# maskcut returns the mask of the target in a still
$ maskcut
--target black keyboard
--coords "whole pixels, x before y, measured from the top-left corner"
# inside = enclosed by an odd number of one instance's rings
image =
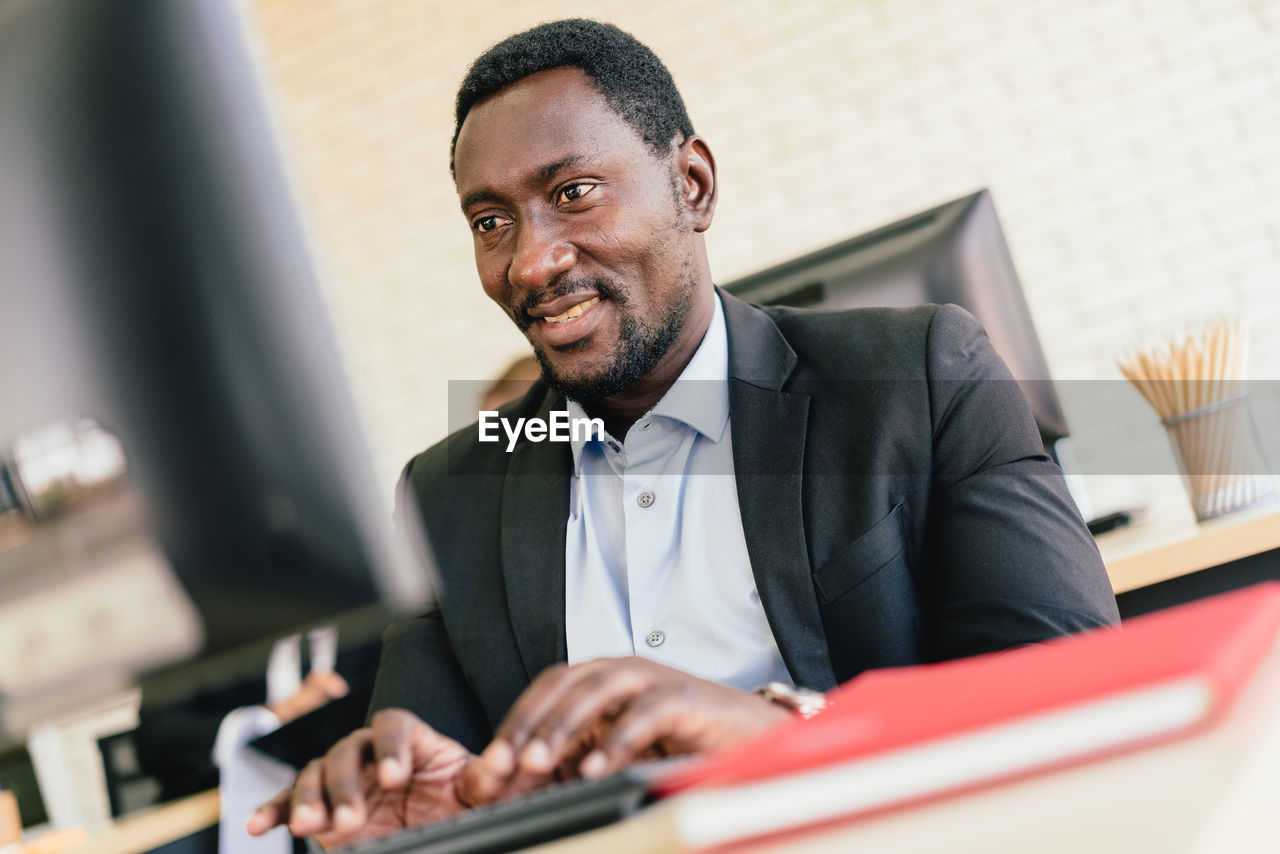
[[[651,801],[648,782],[659,770],[669,770],[671,759],[634,766],[610,777],[597,780],[577,780],[551,784],[539,790],[490,805],[475,807],[440,821],[341,849],[341,854],[494,854],[516,850],[604,826],[631,815]]]

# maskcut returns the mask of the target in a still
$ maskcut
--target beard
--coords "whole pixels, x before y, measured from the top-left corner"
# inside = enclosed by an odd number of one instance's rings
[[[618,283],[603,279],[559,284],[550,295],[554,298],[577,292],[595,290],[603,301],[612,301],[622,317],[618,346],[611,359],[591,365],[576,375],[567,375],[554,367],[542,347],[534,346],[534,355],[541,368],[543,379],[552,389],[584,406],[596,403],[624,390],[651,372],[679,337],[691,309],[695,283],[686,269],[678,296],[671,303],[663,315],[651,322],[637,315],[630,303],[629,291]],[[526,331],[534,320],[526,311],[549,296],[545,293],[530,296],[520,315],[524,321],[517,324]]]

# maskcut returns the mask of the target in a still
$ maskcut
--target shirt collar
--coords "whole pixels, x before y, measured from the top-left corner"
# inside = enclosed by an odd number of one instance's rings
[[[713,316],[698,348],[676,381],[663,397],[640,421],[657,417],[667,418],[688,425],[717,444],[724,435],[729,419],[728,370],[728,342],[723,310],[719,294],[713,292]],[[581,455],[587,440],[578,437],[571,442],[575,473],[579,471]],[[586,418],[586,413],[577,401],[569,400],[566,407],[571,419]]]

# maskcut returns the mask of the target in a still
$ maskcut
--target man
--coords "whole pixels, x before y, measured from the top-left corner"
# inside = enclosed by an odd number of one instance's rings
[[[514,424],[562,409],[601,419],[608,435],[593,441],[486,443],[475,426],[459,432],[411,461],[402,486],[429,531],[445,591],[438,611],[388,631],[371,726],[340,743],[251,821],[258,832],[278,822],[329,841],[351,841],[442,816],[562,774],[604,775],[640,755],[720,748],[759,733],[791,713],[750,690],[772,680],[824,691],[866,669],[993,651],[1115,621],[1115,604],[1096,550],[1043,448],[1020,392],[973,319],[955,307],[825,313],[751,307],[713,288],[702,234],[711,226],[717,194],[715,161],[706,142],[694,133],[668,72],[648,49],[614,27],[576,19],[544,25],[501,42],[473,64],[458,94],[452,169],[484,290],[528,336],[543,371],[542,381],[501,415]],[[819,177],[783,181],[800,214]]]

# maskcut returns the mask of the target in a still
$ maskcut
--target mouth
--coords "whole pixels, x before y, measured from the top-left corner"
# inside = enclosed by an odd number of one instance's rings
[[[545,343],[549,347],[559,349],[575,345],[587,338],[597,326],[606,306],[597,292],[584,299],[581,294],[563,297],[534,307],[528,312],[534,322],[526,329],[526,334]]]
[[[600,296],[594,296],[587,300],[575,304],[560,314],[541,318],[542,322],[546,324],[560,324],[572,322],[581,316],[600,301]]]

